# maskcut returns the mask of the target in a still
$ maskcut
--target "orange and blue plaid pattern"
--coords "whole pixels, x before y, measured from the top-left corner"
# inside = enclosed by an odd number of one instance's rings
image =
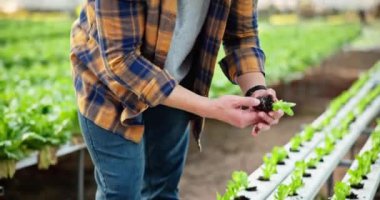
[[[171,92],[178,83],[173,78],[163,67],[170,45],[175,23],[177,8],[177,0],[87,0],[78,20],[73,24],[71,38],[71,53],[72,69],[79,110],[83,115],[101,127],[123,136],[128,139],[138,143],[142,138],[144,127],[141,117],[141,113],[148,108],[160,104]],[[193,51],[195,58],[192,64],[191,72],[194,77],[194,82],[190,89],[200,95],[207,96],[210,86],[218,51],[223,41],[226,56],[220,63],[223,71],[232,82],[239,75],[250,72],[264,72],[264,53],[260,48],[257,34],[256,1],[252,0],[211,0],[209,9],[205,22],[194,46]],[[192,130],[198,142],[203,128],[204,119],[194,115],[192,122]]]

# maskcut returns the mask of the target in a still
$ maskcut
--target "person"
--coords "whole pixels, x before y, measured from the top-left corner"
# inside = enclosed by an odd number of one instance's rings
[[[87,147],[94,165],[95,180],[97,184],[96,199],[178,199],[178,184],[184,167],[189,140],[189,133],[193,133],[199,146],[201,134],[205,118],[216,119],[239,128],[252,127],[252,134],[255,135],[277,123],[283,114],[281,111],[265,113],[256,111],[253,107],[259,104],[258,96],[269,95],[276,99],[274,90],[265,88],[264,65],[264,53],[260,48],[257,26],[257,1],[251,0],[87,0],[79,17],[73,25],[71,36],[71,62],[81,127]],[[232,83],[239,85],[243,93],[250,93],[246,96],[227,95],[214,99],[207,98],[219,48],[223,42],[226,55],[220,62],[223,71]]]

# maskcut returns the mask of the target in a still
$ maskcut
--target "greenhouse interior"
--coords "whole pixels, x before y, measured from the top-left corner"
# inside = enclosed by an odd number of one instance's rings
[[[0,0],[0,200],[138,199],[231,200],[311,200],[380,199],[380,0],[177,0],[148,0],[144,1],[114,0]]]

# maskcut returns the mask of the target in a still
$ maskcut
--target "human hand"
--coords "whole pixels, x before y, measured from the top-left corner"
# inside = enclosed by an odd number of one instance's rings
[[[261,111],[258,109],[254,108],[250,111],[257,112],[259,117],[259,121],[253,128],[251,134],[255,136],[261,131],[265,131],[270,129],[271,126],[276,124],[278,123],[280,118],[284,115],[283,111],[279,110],[280,111],[271,111],[267,112]],[[251,97],[258,98],[268,96],[270,96],[274,102],[278,100],[276,94],[276,93],[273,89],[269,88],[270,89],[261,89],[254,92],[251,96]]]
[[[230,95],[226,95],[210,101],[212,102],[208,108],[205,117],[216,119],[227,123],[233,126],[240,128],[245,128],[254,124],[258,123],[261,119],[258,112],[253,112],[249,110],[243,110],[242,107],[253,107],[258,106],[260,102],[258,99],[250,97],[245,97]]]

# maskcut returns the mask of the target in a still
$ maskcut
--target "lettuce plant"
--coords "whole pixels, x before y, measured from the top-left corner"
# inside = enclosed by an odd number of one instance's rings
[[[300,171],[301,174],[304,175],[306,174],[307,164],[305,161],[297,161],[295,164],[295,171]]]
[[[262,174],[263,181],[264,180],[270,180],[270,178],[273,174],[277,173],[277,165],[273,163],[268,163],[267,165],[266,163],[262,169],[263,176]]]
[[[243,189],[247,188],[249,183],[248,180],[248,176],[246,172],[242,171],[235,171],[232,173],[232,177],[230,181],[228,181],[226,191],[224,195],[219,195],[221,194],[217,193],[217,200],[230,200],[236,197],[238,192]]]
[[[369,173],[371,169],[371,157],[372,157],[370,152],[366,151],[361,155],[356,157],[356,159],[358,162],[358,170],[360,170],[363,176]]]
[[[339,127],[337,127],[331,130],[331,132],[332,136],[336,139],[340,140],[343,139],[344,135],[345,137],[346,132],[343,128]]]
[[[348,172],[349,176],[350,174],[349,181],[349,182],[351,186],[355,186],[360,184],[362,180],[362,172],[359,170],[355,170],[349,169]]]
[[[292,196],[297,195],[297,193],[298,189],[302,187],[304,183],[303,184],[302,178],[303,174],[302,171],[294,171],[292,175],[292,182],[288,185],[289,187],[289,192],[288,196]]]
[[[330,154],[335,147],[335,146],[334,142],[335,144],[334,138],[333,140],[330,136],[326,136],[325,138],[324,145],[325,153],[326,155]]]
[[[278,187],[276,194],[275,195],[275,199],[278,200],[285,200],[289,193],[290,189],[288,185],[282,184]]]
[[[294,114],[294,112],[292,108],[293,107],[296,105],[295,103],[283,101],[284,100],[280,100],[273,103],[273,110],[276,111],[281,110],[285,113],[290,116],[293,116]]]
[[[305,127],[303,136],[302,140],[303,138],[303,141],[307,142],[311,141],[314,136],[315,132],[315,129],[310,125],[309,125]]]
[[[311,169],[316,168],[316,166],[320,159],[313,157],[314,158],[310,158],[307,162],[308,163],[306,163],[308,168]]]
[[[315,148],[314,153],[315,151],[316,157],[319,161],[320,160],[326,155],[327,155],[325,148],[320,147],[316,147],[318,148]]]
[[[299,151],[299,149],[302,143],[302,138],[298,133],[297,135],[293,137],[290,141],[290,146],[291,144],[290,150],[293,151]]]
[[[334,196],[332,200],[346,200],[346,197],[350,195],[351,191],[351,187],[345,183],[340,181],[336,183],[334,187]]]
[[[271,157],[274,161],[277,165],[278,164],[284,161],[288,155],[288,153],[285,148],[281,147],[275,146],[272,151],[271,153]]]

